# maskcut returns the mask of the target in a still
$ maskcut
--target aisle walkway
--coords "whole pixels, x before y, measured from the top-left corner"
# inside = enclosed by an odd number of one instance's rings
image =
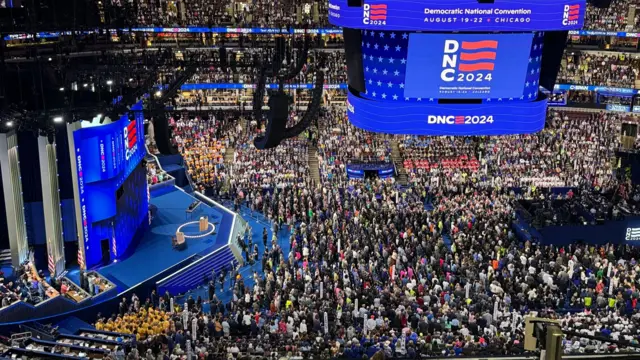
[[[240,214],[249,224],[252,229],[253,244],[258,244],[259,250],[259,258],[254,265],[249,266],[245,266],[240,270],[240,274],[245,283],[245,285],[252,288],[254,286],[253,273],[256,272],[261,276],[263,275],[261,259],[264,253],[264,249],[262,235],[263,228],[267,227],[269,243],[270,247],[272,236],[272,225],[267,218],[260,213],[256,212],[252,212],[246,207],[242,207]],[[208,298],[208,284],[203,283],[197,288],[186,293],[181,297],[176,298],[177,304],[183,304],[190,295],[196,300],[200,295],[205,302]],[[220,283],[216,281],[216,295],[223,303],[227,303],[232,300],[232,293],[230,289],[231,281],[227,275],[224,291],[220,288]],[[289,255],[290,247],[289,241],[290,231],[287,229],[282,229],[278,235],[278,244],[281,248],[285,257]],[[209,305],[205,304],[202,309],[206,312],[210,311]]]

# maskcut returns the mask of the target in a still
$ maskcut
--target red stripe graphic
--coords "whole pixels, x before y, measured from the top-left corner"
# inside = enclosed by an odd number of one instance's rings
[[[573,10],[574,9],[579,9],[580,7],[580,5],[578,4],[574,4],[576,5],[571,5],[570,4],[569,9]]]
[[[569,13],[571,15],[575,15],[579,14],[580,10],[578,9],[574,9],[576,10],[570,10]]]
[[[464,122],[464,116],[456,116],[455,119],[455,124],[463,124]]]
[[[127,125],[127,129],[130,130],[134,129],[136,126],[136,121],[134,120],[132,121]]]
[[[134,130],[134,131],[128,135],[128,148],[130,149],[134,146],[137,141],[137,137],[135,129]]]
[[[459,64],[459,65],[458,69],[463,72],[472,72],[482,70],[493,71],[494,69],[495,64],[491,63],[483,62],[484,63],[468,64]]]
[[[370,5],[370,7],[372,10],[387,9],[387,5],[385,4],[377,4],[375,5]]]
[[[375,15],[370,17],[371,20],[386,20],[387,16],[385,15]]]
[[[373,15],[386,15],[387,13],[387,11],[385,10],[373,10],[369,12]]]
[[[465,50],[476,50],[484,48],[488,48],[497,49],[498,43],[497,41],[491,40],[484,40],[482,41],[471,42],[463,41],[461,47],[461,48]]]
[[[496,58],[496,52],[486,51],[485,52],[471,53],[465,53],[463,51],[460,55],[460,59],[464,61],[469,61],[482,60],[486,59],[487,60],[495,60]]]
[[[578,20],[579,18],[579,16],[577,15],[573,16],[569,16],[568,20],[572,21],[573,20]]]

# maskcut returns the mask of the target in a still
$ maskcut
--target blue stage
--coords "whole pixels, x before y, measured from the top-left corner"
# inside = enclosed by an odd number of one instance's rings
[[[241,229],[237,225],[241,218],[229,210],[211,201],[202,201],[189,217],[185,210],[197,199],[174,186],[174,190],[151,199],[150,203],[158,208],[150,227],[142,237],[130,256],[97,270],[102,275],[114,283],[116,288],[87,299],[79,303],[63,296],[59,296],[35,305],[19,302],[0,310],[0,328],[14,328],[21,323],[38,321],[55,323],[74,315],[87,322],[94,322],[97,312],[110,313],[117,310],[118,302],[122,296],[130,297],[133,292],[143,299],[155,288],[158,280],[170,277],[186,268],[195,265],[198,260],[209,259],[214,262],[217,254],[222,251],[231,252],[229,242],[234,228]],[[208,216],[209,222],[215,225],[215,233],[199,238],[186,239],[187,247],[184,251],[173,250],[171,239],[179,227],[187,222],[197,221],[200,216]],[[182,230],[187,236],[200,234],[197,225],[187,225]],[[79,283],[78,270],[72,270],[66,277],[74,282]]]
[[[129,288],[154,277],[167,269],[180,263],[197,254],[201,255],[212,252],[227,243],[230,226],[233,220],[231,216],[221,210],[202,203],[193,213],[192,220],[186,216],[185,211],[195,199],[181,190],[176,190],[152,199],[151,204],[157,206],[158,210],[152,222],[150,231],[146,233],[132,255],[126,259],[102,268],[98,272],[124,289]],[[209,222],[216,224],[216,230],[214,234],[198,239],[187,239],[187,249],[182,251],[172,249],[171,237],[175,235],[178,227],[187,222],[196,220],[201,216],[209,216]],[[197,233],[197,225],[191,225],[183,229],[187,236],[191,231]]]

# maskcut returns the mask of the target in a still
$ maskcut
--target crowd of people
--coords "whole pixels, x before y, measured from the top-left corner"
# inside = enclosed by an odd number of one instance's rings
[[[26,261],[16,269],[14,274],[7,275],[0,269],[0,309],[19,301],[23,301],[33,305],[35,305],[45,300],[59,295],[59,292],[51,285],[47,281],[43,272],[36,269],[32,261]]]
[[[221,160],[218,143],[233,147],[234,158],[225,169],[228,186],[223,195],[232,197],[236,205],[262,212],[273,224],[275,233],[286,226],[290,230],[286,254],[276,235],[258,257],[264,273],[254,273],[251,287],[233,270],[228,277],[233,301],[223,304],[212,291],[208,299],[189,300],[178,309],[168,309],[168,299],[151,298],[143,305],[135,299],[109,320],[100,319],[100,326],[143,335],[129,356],[212,359],[247,356],[321,358],[360,358],[381,355],[401,357],[475,355],[479,356],[524,354],[524,317],[535,315],[559,320],[564,330],[574,332],[562,341],[565,354],[597,354],[633,351],[624,345],[586,339],[580,333],[639,344],[640,251],[636,247],[603,243],[599,245],[573,244],[565,247],[542,245],[533,237],[521,238],[514,230],[519,199],[537,197],[538,188],[569,187],[581,190],[562,194],[562,199],[582,201],[587,212],[595,211],[596,217],[611,205],[636,209],[640,200],[638,189],[620,180],[611,161],[625,117],[619,114],[550,110],[545,130],[537,134],[499,137],[459,137],[389,136],[367,133],[350,125],[341,106],[335,104],[323,108],[318,119],[305,136],[287,140],[278,148],[259,152],[252,141],[264,131],[264,124],[245,113],[214,114],[207,119],[177,119],[173,133],[193,178],[211,173],[202,157]],[[393,143],[397,143],[411,177],[407,187],[401,187],[392,179],[349,180],[343,167],[351,161],[367,163],[391,160]],[[320,182],[311,180],[309,152],[317,147]],[[604,199],[602,194],[613,190],[616,199]],[[526,196],[514,194],[513,187],[523,188]],[[290,123],[297,121],[296,112],[290,114]]]
[[[569,84],[624,87],[627,88],[634,88],[640,66],[640,59],[636,55],[620,53],[616,53],[608,54],[600,52],[591,52],[587,51],[579,52],[570,52],[566,51],[558,77],[558,83]]]

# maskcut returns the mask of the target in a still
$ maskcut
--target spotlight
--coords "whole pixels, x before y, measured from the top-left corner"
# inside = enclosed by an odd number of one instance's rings
[[[63,121],[63,117],[61,116],[57,116],[53,118],[53,122],[58,123],[64,122]]]
[[[113,83],[113,81],[112,80],[108,80],[107,83],[107,85],[112,85]]]
[[[52,58],[50,57],[49,56],[48,61],[52,61]]]
[[[7,127],[12,127],[13,125],[13,121],[8,121],[6,124]]]
[[[86,87],[84,88],[88,87],[88,85],[86,82],[84,85],[83,83],[83,87]]]
[[[155,93],[156,97],[160,97],[162,94],[162,92],[160,91],[158,91]]]
[[[135,79],[131,78],[130,77],[129,82],[133,82],[134,80]]]
[[[59,90],[60,92],[61,90],[61,92],[65,90],[65,88],[64,87],[60,87]]]

